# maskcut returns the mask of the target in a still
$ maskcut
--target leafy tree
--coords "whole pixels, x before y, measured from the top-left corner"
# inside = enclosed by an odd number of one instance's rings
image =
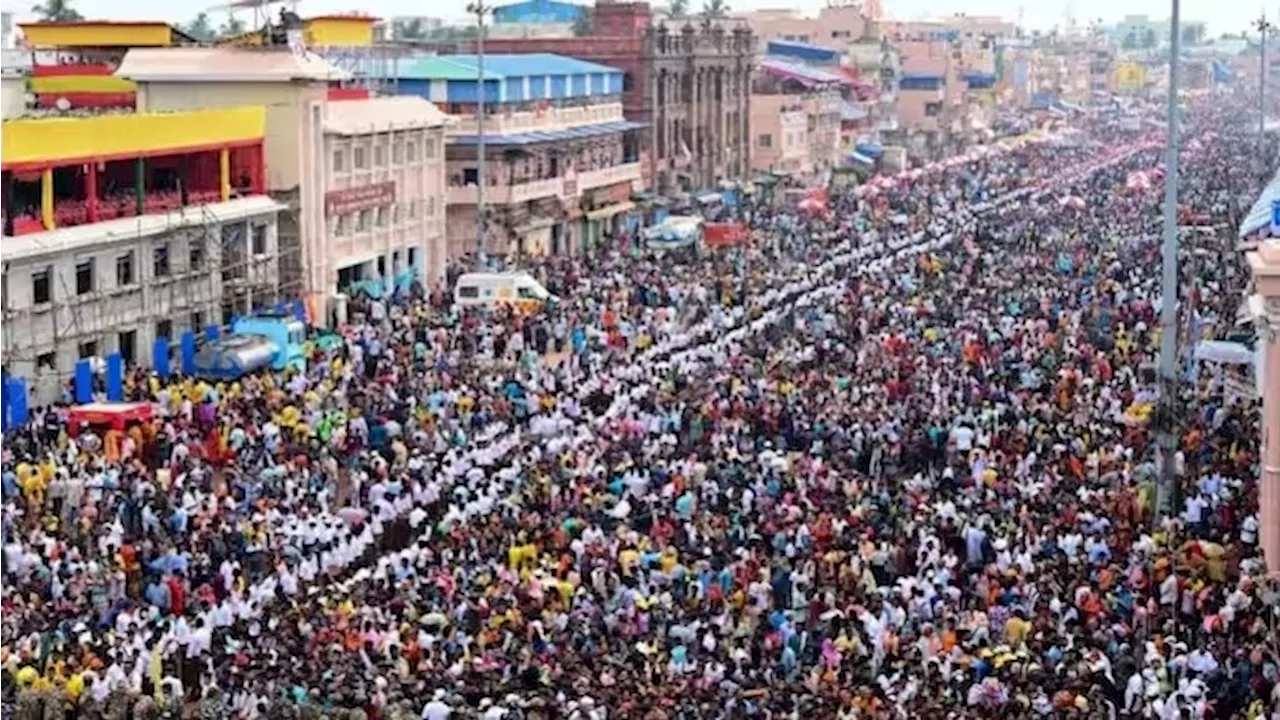
[[[1141,47],[1144,49],[1151,49],[1156,47],[1158,43],[1157,33],[1151,28],[1146,28],[1144,34]]]
[[[46,0],[42,4],[34,6],[32,10],[43,22],[67,22],[83,20],[83,16],[71,7],[69,0]]]
[[[1139,44],[1136,32],[1132,28],[1123,38],[1121,44],[1122,49],[1132,50],[1137,48]]]
[[[706,0],[703,6],[702,15],[708,19],[722,19],[726,17],[729,9],[729,6],[726,0]]]
[[[206,12],[199,12],[196,17],[183,28],[184,32],[194,38],[202,42],[212,41],[216,37],[216,32]]]
[[[427,33],[422,21],[420,18],[414,18],[405,22],[397,23],[394,32],[396,39],[410,41],[420,41],[426,39]]]
[[[688,0],[672,0],[669,11],[670,17],[674,19],[682,19],[687,17],[689,4]]]
[[[228,19],[219,29],[217,35],[221,37],[233,37],[246,33],[246,26],[238,17],[231,15]]]
[[[593,17],[592,8],[583,6],[580,10],[573,24],[572,29],[573,34],[578,37],[583,37],[591,35],[593,28]]]

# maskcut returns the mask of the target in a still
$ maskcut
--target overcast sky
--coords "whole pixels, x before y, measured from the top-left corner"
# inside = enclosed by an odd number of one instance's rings
[[[1024,10],[1024,20],[1029,27],[1046,29],[1056,24],[1064,25],[1069,10],[1081,25],[1097,17],[1110,25],[1128,14],[1143,14],[1163,20],[1168,18],[1172,0],[882,0],[887,14],[893,19],[917,19],[960,12],[999,15],[1015,21],[1021,6]],[[175,3],[170,0],[68,0],[71,5],[87,18],[156,19],[184,22],[201,9],[207,9],[217,24],[227,13],[218,5],[201,6],[201,1]],[[425,15],[435,17],[456,18],[462,15],[467,0],[301,0],[297,8],[302,15],[358,10],[383,17],[398,15]],[[1182,17],[1208,21],[1210,35],[1243,31],[1265,6],[1251,0],[1182,0]],[[793,5],[811,14],[824,5],[825,0],[728,0],[734,11]],[[29,8],[37,3],[19,0],[5,2],[5,9],[16,11],[20,19],[29,18]],[[1272,0],[1267,6],[1268,15],[1275,21],[1280,21],[1280,0]],[[242,20],[251,20],[251,11],[240,10]],[[698,7],[698,0],[692,0],[691,6]]]

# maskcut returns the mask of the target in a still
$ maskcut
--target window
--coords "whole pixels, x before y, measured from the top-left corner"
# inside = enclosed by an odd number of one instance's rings
[[[153,273],[154,277],[160,278],[169,276],[170,272],[169,251],[169,247],[167,243],[163,243],[155,246],[153,249]]]
[[[414,247],[410,247],[408,250],[408,263],[410,268],[416,269],[418,264],[418,248]]]
[[[190,328],[194,331],[199,332],[204,329],[205,319],[203,311],[193,311],[190,316]]]
[[[410,201],[407,205],[408,216],[410,220],[416,219],[418,212],[417,201]]]
[[[84,295],[93,292],[95,287],[95,261],[91,258],[79,262],[76,267],[76,289],[77,295]]]
[[[406,162],[411,163],[417,162],[418,159],[417,154],[417,143],[411,140],[406,143],[405,154]]]
[[[384,145],[379,144],[374,146],[374,167],[380,168],[386,166],[386,150]]]
[[[397,225],[402,222],[404,214],[403,203],[397,203],[392,208],[392,219],[391,221],[393,225]]]
[[[479,182],[478,168],[463,168],[463,182],[464,186],[477,186]],[[490,183],[486,183],[487,188]]]
[[[365,149],[360,146],[353,147],[353,165],[355,169],[360,170],[366,169],[367,164],[366,159]]]
[[[428,138],[425,142],[425,155],[426,159],[431,159],[435,157],[436,151],[436,144],[434,138]]]
[[[117,287],[125,287],[133,284],[135,280],[134,275],[134,252],[130,251],[117,257],[116,266],[116,281]]]
[[[345,153],[342,149],[333,150],[332,165],[332,172],[342,172],[345,168]]]
[[[758,147],[765,148],[772,148],[772,138],[771,134],[761,134],[758,138]]]
[[[118,333],[117,338],[117,349],[126,365],[131,365],[135,363],[136,353],[136,330],[129,330]]]
[[[79,354],[79,359],[83,359],[96,357],[98,354],[97,341],[88,341],[79,344],[78,350]]]
[[[392,163],[398,165],[404,162],[404,143],[400,141],[394,141],[392,147]]]
[[[364,232],[370,229],[371,223],[371,211],[367,209],[359,212],[357,217],[356,228],[356,232]]]
[[[264,224],[254,224],[252,227],[251,240],[251,253],[254,255],[264,255],[267,251],[267,226]]]
[[[459,297],[469,299],[474,299],[479,297],[479,288],[475,286],[460,286],[458,289],[458,293]]]
[[[335,237],[342,237],[346,235],[348,228],[348,216],[344,215],[332,217],[332,235]]]
[[[938,102],[931,102],[925,104],[924,112],[927,117],[936,117],[941,113],[942,103]]]
[[[389,212],[387,207],[377,207],[375,213],[375,225],[378,227],[384,227],[387,225]]]
[[[634,85],[634,79],[632,73],[626,72],[623,76],[623,84],[622,89],[624,93],[633,91]]]
[[[189,240],[189,271],[198,271],[204,268],[205,261],[205,250],[203,240],[193,238]]]
[[[435,212],[435,205],[433,196],[428,196],[425,201],[425,214],[428,218],[434,216]]]
[[[38,355],[36,365],[38,370],[56,371],[57,357],[56,352],[49,352]]]
[[[31,277],[32,289],[32,301],[34,305],[39,305],[51,302],[52,297],[51,290],[51,268],[47,267],[33,273]]]
[[[172,340],[172,320],[161,320],[156,323],[155,330],[155,335],[156,339],[161,339]]]

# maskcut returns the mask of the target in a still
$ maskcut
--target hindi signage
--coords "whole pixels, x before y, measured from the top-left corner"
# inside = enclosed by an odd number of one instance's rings
[[[392,181],[388,181],[327,192],[325,196],[325,215],[342,215],[392,204],[396,199],[396,184]]]

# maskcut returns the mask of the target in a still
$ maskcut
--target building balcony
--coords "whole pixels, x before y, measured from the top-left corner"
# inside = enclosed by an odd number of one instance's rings
[[[485,204],[500,205],[520,204],[547,198],[569,199],[578,197],[582,191],[628,182],[633,183],[641,180],[641,166],[638,161],[605,168],[539,180],[497,186],[491,181],[486,184]],[[474,184],[449,187],[448,201],[451,205],[476,205],[478,201],[478,187]]]
[[[486,115],[485,136],[559,130],[588,125],[595,125],[625,120],[621,101],[572,107],[549,107],[537,110],[515,111],[500,106],[497,111]],[[469,136],[478,134],[476,117],[458,117],[449,128],[450,135]]]

